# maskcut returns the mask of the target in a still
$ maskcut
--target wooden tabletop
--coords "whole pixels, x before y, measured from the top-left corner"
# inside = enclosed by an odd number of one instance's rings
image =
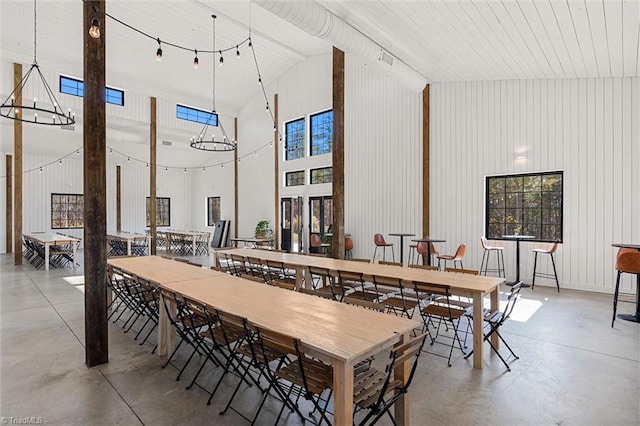
[[[317,356],[327,360],[335,358],[345,361],[362,359],[379,352],[399,340],[401,335],[421,325],[418,321],[394,316],[280,288],[251,281],[225,274],[207,279],[201,279],[168,283],[161,286],[222,310],[242,316],[259,325],[300,338],[311,355]]]
[[[291,266],[313,266],[342,271],[360,273],[370,276],[375,275],[386,277],[398,278],[408,281],[413,281],[451,286],[452,290],[456,289],[458,293],[479,292],[486,294],[494,290],[500,283],[505,282],[503,278],[454,273],[388,265],[375,264],[323,257],[302,255],[254,249],[239,248],[223,251],[228,254],[256,257],[262,259],[280,261]]]
[[[110,232],[106,234],[109,236],[124,239],[144,239],[148,238],[148,236],[144,234],[126,232],[118,231],[113,231],[115,232]]]
[[[146,256],[142,257],[136,257],[114,258],[108,259],[108,264],[112,265],[125,271],[136,275],[158,285],[172,282],[181,281],[219,276],[225,274],[214,270],[197,267],[189,264],[168,259],[157,256]]]
[[[49,232],[43,233],[37,233],[25,234],[29,237],[37,241],[42,243],[69,242],[75,242],[79,241],[79,239],[61,234]]]

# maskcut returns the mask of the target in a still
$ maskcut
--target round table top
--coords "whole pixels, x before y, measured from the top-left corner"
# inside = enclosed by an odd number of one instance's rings
[[[535,236],[529,235],[521,235],[516,234],[512,235],[502,235],[502,238],[507,239],[512,239],[516,240],[521,239],[531,239],[535,238]]]
[[[629,244],[619,243],[616,243],[612,244],[612,247],[623,248],[630,248],[638,250],[640,250],[640,244]]]
[[[387,235],[394,236],[414,236],[417,234],[413,233],[390,233]]]
[[[413,239],[410,241],[417,242],[430,242],[434,243],[445,242],[447,241],[444,239],[428,237],[428,236],[423,238],[417,239]]]

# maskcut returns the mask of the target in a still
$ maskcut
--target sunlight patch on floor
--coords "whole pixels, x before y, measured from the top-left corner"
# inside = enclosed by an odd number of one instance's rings
[[[511,315],[510,320],[521,322],[527,322],[536,312],[542,306],[542,302],[537,300],[528,299],[520,298],[517,302]]]

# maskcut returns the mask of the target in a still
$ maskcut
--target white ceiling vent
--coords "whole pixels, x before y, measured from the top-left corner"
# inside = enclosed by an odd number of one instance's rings
[[[162,145],[165,146],[172,146],[172,142],[170,141],[162,141]]]
[[[390,66],[393,64],[394,58],[392,55],[384,50],[381,49],[379,59],[379,61],[383,62]]]

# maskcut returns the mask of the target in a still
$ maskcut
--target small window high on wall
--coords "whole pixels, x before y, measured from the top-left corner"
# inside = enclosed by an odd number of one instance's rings
[[[305,172],[306,171],[302,170],[301,171],[297,171],[291,172],[286,173],[286,186],[300,186],[305,185]]]
[[[51,229],[65,229],[84,228],[84,203],[83,194],[69,194],[51,193]]]
[[[184,120],[191,121],[203,124],[207,124],[213,126],[218,126],[218,115],[211,112],[178,104],[176,106],[176,118]]]
[[[83,97],[84,93],[84,81],[64,76],[60,76],[60,92],[66,94],[74,96]],[[124,106],[124,91],[122,90],[107,86],[105,89],[105,102],[108,103],[120,106]]]
[[[220,219],[220,197],[207,197],[207,226],[215,226],[216,222]]]
[[[558,171],[551,172],[511,175],[491,176],[486,178],[486,211],[485,234],[488,239],[499,239],[506,235],[520,234],[534,236],[534,240],[541,241],[548,241],[563,240],[563,171]]]
[[[161,227],[166,227],[170,226],[170,198],[162,197],[156,197],[156,226]],[[146,197],[146,226],[150,226],[150,197]]]

